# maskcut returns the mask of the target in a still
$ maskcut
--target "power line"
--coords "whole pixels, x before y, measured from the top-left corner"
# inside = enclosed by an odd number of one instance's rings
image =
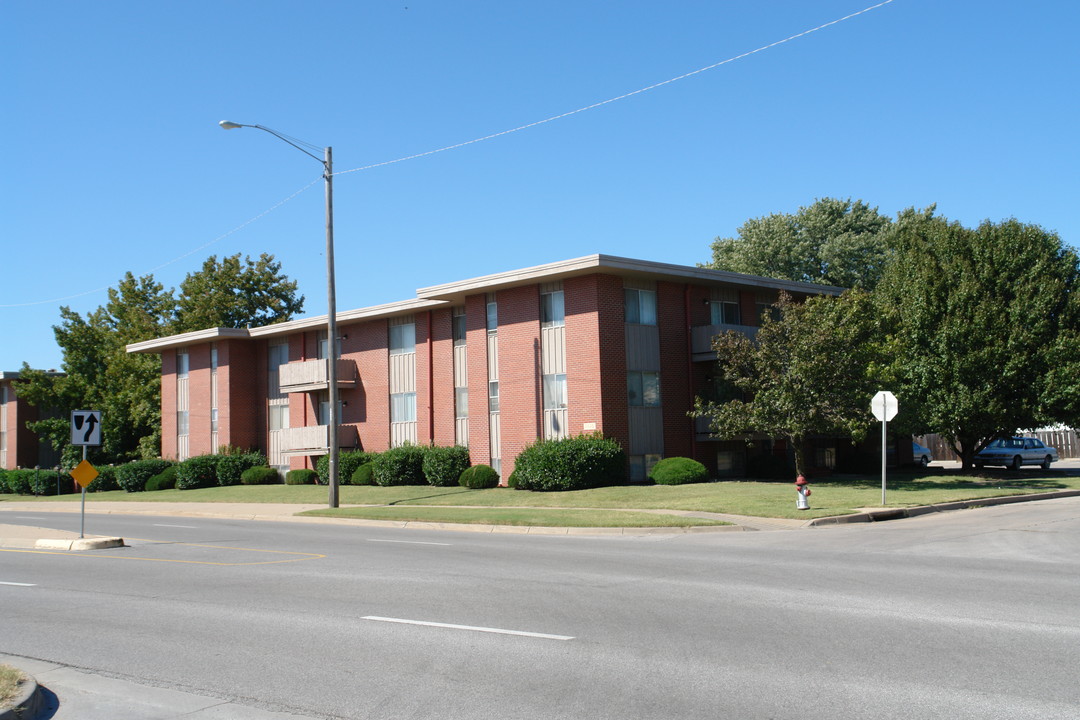
[[[489,140],[532,128],[620,101],[676,82],[705,72],[795,40],[892,3],[895,0],[885,0],[859,11],[831,21],[788,37],[698,69],[612,98],[524,125],[441,148],[347,170],[337,171],[333,175],[339,175],[372,169],[432,155]]]

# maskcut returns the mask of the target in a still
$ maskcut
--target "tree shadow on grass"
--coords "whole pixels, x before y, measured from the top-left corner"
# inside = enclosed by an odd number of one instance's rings
[[[1041,491],[1068,489],[1072,486],[1062,481],[1073,474],[1060,471],[1025,470],[1016,471],[1006,470],[996,471],[983,469],[966,471],[956,470],[934,473],[926,471],[914,473],[901,471],[886,474],[886,481],[890,490],[905,491],[948,490],[969,490],[990,488]],[[847,487],[866,488],[880,487],[881,476],[858,475],[849,477],[835,476],[819,483],[833,483]],[[955,477],[960,473],[965,477]]]
[[[443,492],[439,492],[425,496],[409,498],[386,503],[387,506],[406,505],[418,501],[449,496],[459,494],[465,494],[475,492],[472,488],[459,488],[449,488]]]

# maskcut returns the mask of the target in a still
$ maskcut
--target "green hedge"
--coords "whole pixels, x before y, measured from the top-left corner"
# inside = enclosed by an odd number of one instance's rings
[[[338,464],[338,474],[339,484],[351,484],[351,478],[359,466],[372,461],[377,454],[360,450],[358,451],[346,451],[339,453]],[[315,468],[318,474],[318,482],[322,485],[327,485],[329,481],[329,455],[323,455],[318,458]]]
[[[111,491],[120,489],[116,476],[117,467],[109,465],[95,466],[99,474],[85,489],[90,493]]]
[[[59,471],[59,483],[58,479],[58,471],[54,469],[42,468],[44,469],[25,469],[17,472],[26,473],[30,487],[30,492],[39,496],[53,496],[61,494],[69,494],[75,492],[77,485],[70,474]]]
[[[540,491],[560,491],[584,489],[619,484],[626,480],[626,459],[620,445],[614,440],[605,438],[597,433],[551,441],[538,441],[521,452],[515,460],[516,485],[518,489]]]
[[[159,459],[147,459],[127,463],[118,467],[116,471],[116,481],[121,488],[128,492],[140,492],[145,490],[147,482],[154,476],[159,474],[172,465],[170,461]]]
[[[281,480],[280,474],[276,468],[263,465],[251,467],[243,471],[240,482],[244,485],[256,485],[279,484]]]
[[[694,459],[683,457],[672,457],[663,459],[655,464],[649,475],[649,479],[658,484],[667,485],[674,485],[706,482],[708,478],[708,472],[704,465]]]
[[[147,482],[145,487],[146,491],[155,491],[169,489],[174,489],[176,486],[176,477],[178,469],[176,465],[171,465],[160,473],[150,478]]]
[[[350,479],[350,484],[355,486],[374,485],[374,466],[373,462],[367,462],[356,468]]]
[[[176,475],[176,488],[182,490],[211,487],[217,485],[216,469],[219,456],[215,455],[203,455],[189,458],[178,464]]]
[[[284,482],[288,485],[308,485],[317,483],[317,471],[310,469],[296,469],[287,471]]]
[[[31,494],[31,477],[28,473],[34,472],[20,469],[15,470],[4,470],[0,471],[0,484],[3,488],[3,492],[14,494]]]
[[[499,474],[490,466],[481,464],[469,467],[460,474],[459,479],[459,485],[471,489],[484,489],[497,487],[499,482]]]
[[[450,447],[431,446],[424,448],[424,454],[422,464],[422,471],[428,483],[434,486],[448,487],[457,485],[462,473],[470,466],[470,456],[468,447],[455,445]]]
[[[414,445],[406,444],[379,454],[373,461],[373,474],[376,484],[383,486],[412,485],[424,485],[428,484],[423,472],[424,448]]]
[[[230,486],[240,484],[243,473],[250,468],[266,465],[266,457],[260,452],[238,452],[232,451],[226,454],[217,455],[216,471],[217,483],[221,486]]]

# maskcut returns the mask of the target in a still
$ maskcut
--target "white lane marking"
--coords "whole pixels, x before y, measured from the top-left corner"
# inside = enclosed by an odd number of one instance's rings
[[[22,519],[43,520],[47,518],[35,516],[15,516],[16,519]]]
[[[194,529],[198,529],[198,526],[177,525],[173,524],[154,524],[154,526],[159,527],[181,528]]]
[[[384,617],[374,616],[365,616],[361,619],[376,621],[404,624],[482,632],[530,637],[536,638],[560,640],[565,641],[574,639],[574,636],[567,636],[493,628],[462,625]]]
[[[37,584],[22,583],[14,582],[8,582],[0,581],[0,585],[12,586],[23,587],[33,587]]]
[[[403,544],[414,544],[427,545],[448,546],[452,545],[449,543],[416,541],[393,540],[377,539],[369,539],[367,541],[372,542],[396,543]]]

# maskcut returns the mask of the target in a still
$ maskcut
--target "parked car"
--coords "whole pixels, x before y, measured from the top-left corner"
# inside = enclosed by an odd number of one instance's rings
[[[913,441],[912,443],[913,459],[914,463],[924,468],[932,461],[932,455],[929,449]]]
[[[1040,465],[1044,469],[1050,469],[1051,463],[1059,460],[1058,452],[1053,448],[1046,446],[1039,438],[1020,437],[1000,438],[993,441],[985,448],[975,455],[974,464],[977,469],[987,465],[1004,466],[1010,469],[1017,470],[1023,465]]]

